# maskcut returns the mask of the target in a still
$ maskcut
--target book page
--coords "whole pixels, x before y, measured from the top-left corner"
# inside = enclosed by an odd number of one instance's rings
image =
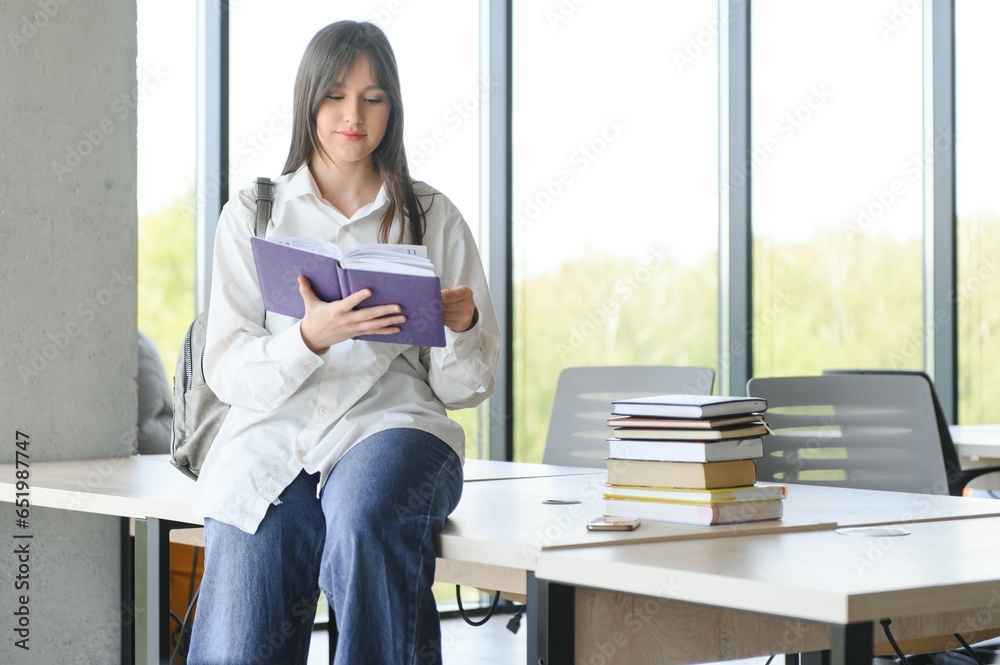
[[[396,244],[371,244],[357,247],[345,253],[344,257],[349,259],[356,256],[370,255],[383,256],[387,254],[391,257],[395,255],[400,254],[427,259],[427,250],[426,246],[420,245]]]
[[[395,273],[399,274],[434,275],[433,264],[427,257],[427,247],[418,245],[388,244],[379,244],[361,246],[348,251],[341,263],[346,267],[353,269]]]
[[[336,245],[330,242],[318,238],[308,237],[269,237],[262,240],[269,242],[284,245],[323,256],[327,256],[338,260],[342,258],[342,253]]]

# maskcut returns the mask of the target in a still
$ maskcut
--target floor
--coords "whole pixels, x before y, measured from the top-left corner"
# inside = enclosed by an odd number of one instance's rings
[[[472,627],[459,618],[442,620],[443,665],[523,665],[526,661],[526,624],[522,618],[520,629],[516,635],[507,630],[506,625],[513,615],[497,615],[481,627]],[[327,637],[325,631],[314,632],[308,665],[328,665]],[[767,657],[743,660],[727,661],[726,665],[764,665]],[[783,658],[776,658],[773,664],[781,665]]]
[[[474,627],[467,624],[460,618],[442,620],[443,665],[520,665],[526,662],[526,625],[522,619],[521,627],[516,635],[506,629],[506,625],[513,615],[496,615],[481,627]],[[311,645],[308,665],[328,665],[328,642],[325,630],[314,632]]]

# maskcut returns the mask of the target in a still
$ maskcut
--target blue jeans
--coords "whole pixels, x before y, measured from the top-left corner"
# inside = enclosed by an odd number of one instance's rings
[[[302,473],[280,495],[280,504],[271,506],[254,536],[221,522],[206,518],[206,563],[194,625],[188,665],[306,665],[319,589],[325,593],[334,613],[339,634],[335,663],[357,665],[440,663],[440,626],[432,590],[436,554],[432,538],[461,497],[463,477],[460,461],[452,449],[434,436],[415,429],[392,429],[373,435],[352,448],[333,469],[319,499],[315,498],[318,476]]]

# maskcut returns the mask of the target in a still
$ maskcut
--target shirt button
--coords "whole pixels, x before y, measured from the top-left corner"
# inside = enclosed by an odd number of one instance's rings
[[[329,367],[328,370],[328,372],[333,373],[337,371],[337,368],[335,367]]]
[[[464,342],[464,340],[458,340],[457,342],[456,340],[455,346],[458,347],[462,346]]]
[[[323,416],[327,413],[327,409],[325,407],[321,407],[316,410],[316,414],[319,416]]]
[[[265,492],[269,493],[274,493],[276,490],[275,486],[268,484],[265,488]]]

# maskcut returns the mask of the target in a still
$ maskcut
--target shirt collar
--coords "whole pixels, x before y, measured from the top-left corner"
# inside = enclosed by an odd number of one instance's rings
[[[310,194],[314,196],[318,202],[322,202],[322,196],[306,162],[297,169],[290,179],[285,189],[285,195],[287,200]],[[374,201],[360,208],[351,219],[355,219],[371,213],[380,209],[390,200],[384,182],[378,192]]]

